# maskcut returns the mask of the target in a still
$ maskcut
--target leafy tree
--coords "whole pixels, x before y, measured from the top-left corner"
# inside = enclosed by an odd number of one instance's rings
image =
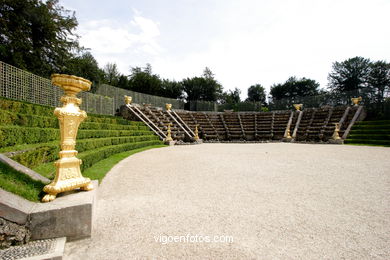
[[[329,85],[330,89],[336,92],[343,92],[357,90],[363,88],[367,86],[367,82],[370,70],[370,60],[362,57],[355,57],[346,60],[342,62],[334,62],[332,68],[332,72],[328,76]]]
[[[172,81],[165,79],[162,82],[162,91],[161,95],[165,97],[177,99],[182,98],[183,94],[182,85],[180,82]]]
[[[120,74],[117,67],[116,63],[107,63],[104,67],[103,72],[104,70],[104,79],[106,83],[110,85],[117,86],[117,85],[119,81]]]
[[[255,84],[257,85],[253,85],[248,88],[248,97],[246,100],[246,101],[253,102],[259,102],[263,105],[267,104],[266,103],[266,97],[265,88],[259,84]]]
[[[130,82],[127,76],[123,75],[120,75],[118,81],[117,86],[118,88],[129,89],[131,88],[130,83]]]
[[[293,99],[294,97],[305,96],[312,96],[320,94],[319,87],[319,83],[314,80],[305,78],[298,79],[295,77],[291,77],[284,83],[280,84],[275,84],[271,87],[270,94],[273,100],[288,99]]]
[[[390,64],[384,61],[377,61],[370,64],[370,68],[369,73],[367,78],[367,82],[370,88],[372,88],[372,89],[375,94],[374,102],[383,102],[384,100],[385,94],[390,91]]]
[[[103,80],[104,76],[104,72],[100,69],[96,60],[90,52],[86,52],[81,55],[70,59],[67,63],[67,65],[64,69],[63,72],[67,74],[76,75],[84,78],[89,80],[93,82],[92,90],[94,90],[97,84],[98,84]]]
[[[162,91],[162,81],[158,75],[152,74],[152,72],[150,64],[149,64],[143,69],[139,67],[135,67],[131,69],[131,74],[129,80],[130,86],[133,91],[139,92],[152,95],[161,95]]]
[[[80,50],[77,37],[74,33],[77,23],[74,13],[66,10],[58,4],[58,0],[49,0],[45,1],[37,0],[27,0],[23,1],[7,0],[2,0],[0,6],[0,56],[3,61],[20,68],[28,70],[36,74],[47,77],[53,72],[58,72],[63,71],[67,62],[73,57],[72,53],[76,52]]]
[[[188,101],[193,100],[213,101],[217,101],[220,96],[221,96],[223,87],[214,77],[214,76],[210,69],[206,67],[203,73],[202,77],[196,77],[184,79],[181,83],[183,88],[184,95]]]
[[[229,90],[228,92],[224,92],[222,95],[221,102],[223,104],[232,104],[230,105],[236,104],[241,102],[240,95],[241,93],[240,89],[236,88],[233,90]]]

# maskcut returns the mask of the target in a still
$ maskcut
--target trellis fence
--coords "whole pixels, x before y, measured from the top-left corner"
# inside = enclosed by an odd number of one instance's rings
[[[61,88],[52,85],[50,80],[25,71],[0,61],[0,96],[11,99],[19,100],[37,104],[55,107],[61,106],[60,97],[65,94]],[[81,92],[78,96],[82,98],[81,108],[89,113],[111,115],[115,114],[115,110],[113,98],[106,97],[88,92]]]

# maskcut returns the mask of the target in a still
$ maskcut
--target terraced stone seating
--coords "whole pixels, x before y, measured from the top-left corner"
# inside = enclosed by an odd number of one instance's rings
[[[175,140],[184,140],[185,137],[183,132],[181,130],[177,123],[167,114],[167,112],[157,108],[146,106],[142,106],[138,108],[156,125],[166,134],[168,129],[168,124],[171,124],[171,128],[170,126],[172,138]]]
[[[291,113],[291,111],[281,111],[274,113],[272,127],[272,139],[275,140],[281,140],[284,136],[286,129]]]
[[[227,129],[227,139],[231,141],[232,140],[245,140],[245,136],[243,130],[239,114],[238,113],[228,112],[229,113],[225,113],[221,114],[223,122]]]
[[[349,107],[345,106],[335,107],[325,106],[320,108],[309,108],[302,111],[292,111],[254,112],[235,112],[231,111],[219,112],[195,112],[178,110],[170,113],[161,109],[151,108],[147,107],[141,108],[147,117],[157,125],[164,131],[166,131],[166,124],[171,123],[174,139],[183,140],[184,136],[183,131],[186,132],[182,125],[187,126],[189,131],[195,131],[195,126],[198,125],[199,135],[204,141],[285,141],[308,142],[327,142],[331,139],[334,132],[336,122],[340,125],[339,135],[345,139],[351,126],[351,122],[357,119],[353,117],[361,115],[362,107],[358,106]]]
[[[14,160],[38,172],[50,179],[54,176],[55,170],[53,162],[58,159],[60,134],[58,124],[58,120],[53,114],[54,108],[5,99],[0,99],[0,152],[3,153]],[[77,157],[83,160],[81,170],[87,169],[97,162],[114,154],[135,149],[152,145],[161,144],[160,139],[141,122],[133,122],[117,117],[111,116],[91,115],[80,125],[77,137],[77,142],[76,149],[79,153]]]

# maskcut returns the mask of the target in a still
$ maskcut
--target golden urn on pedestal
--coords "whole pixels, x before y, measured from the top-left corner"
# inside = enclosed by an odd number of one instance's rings
[[[171,111],[172,105],[173,104],[170,104],[166,103],[166,109],[167,111]]]
[[[130,96],[125,95],[124,98],[125,103],[126,105],[130,105],[132,102],[132,97]]]
[[[341,139],[339,135],[340,128],[340,124],[338,123],[334,123],[335,127],[334,132],[332,136],[332,139],[335,140],[339,140]]]
[[[167,142],[173,141],[171,134],[171,123],[167,124],[167,136],[164,141]]]
[[[359,102],[363,101],[362,100],[362,97],[360,96],[361,97],[351,98],[352,104],[353,102],[354,106],[358,106]]]
[[[198,141],[200,139],[198,133],[199,135],[198,128],[198,124],[196,124],[195,127],[195,136],[194,137],[195,141]]]
[[[61,97],[62,107],[54,109],[54,114],[59,120],[61,139],[61,150],[59,154],[60,159],[55,162],[56,170],[56,175],[52,183],[49,184],[44,187],[43,191],[47,193],[42,200],[44,202],[48,202],[54,200],[58,193],[69,191],[79,188],[82,190],[93,190],[93,185],[89,178],[85,178],[81,175],[80,166],[82,162],[80,159],[76,158],[77,152],[75,149],[77,132],[80,124],[87,116],[86,111],[80,110],[79,106],[82,101],[75,96],[81,91],[88,91],[91,85],[91,81],[79,77],[62,74],[54,74],[51,76],[52,84],[60,87],[65,91],[65,95]]]
[[[301,111],[303,104],[293,104],[293,105],[296,110],[297,111]]]

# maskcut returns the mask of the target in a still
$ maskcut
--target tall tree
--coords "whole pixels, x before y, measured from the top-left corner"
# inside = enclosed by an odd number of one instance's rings
[[[151,64],[147,64],[147,66],[143,69],[139,67],[135,67],[131,69],[131,74],[129,80],[130,86],[133,91],[139,92],[152,95],[156,95],[158,96],[162,94],[162,81],[159,76],[159,75],[152,74]]]
[[[117,86],[119,80],[120,74],[117,67],[116,63],[107,63],[104,67],[103,69],[104,73],[104,78],[106,83],[110,85]]]
[[[355,57],[346,60],[342,62],[337,62],[333,63],[332,70],[328,77],[329,85],[330,89],[336,92],[343,92],[357,90],[361,89],[367,86],[367,82],[370,70],[370,60],[362,57]]]
[[[104,72],[100,69],[96,60],[90,52],[84,52],[84,53],[69,60],[63,70],[63,72],[67,74],[76,75],[87,79],[93,82],[92,90],[94,90],[96,86],[103,80],[104,76]]]
[[[240,96],[241,92],[241,90],[237,88],[233,89],[235,90],[229,90],[228,92],[224,92],[220,101],[220,103],[225,104],[229,104],[231,105],[236,104],[241,102]]]
[[[378,61],[371,63],[370,66],[369,74],[367,78],[367,82],[369,86],[369,88],[372,88],[372,92],[374,93],[372,102],[378,103],[382,103],[384,101],[385,95],[386,93],[390,92],[390,64],[384,61]]]
[[[271,87],[270,94],[273,100],[288,99],[293,99],[294,97],[305,96],[311,96],[318,95],[320,91],[319,90],[319,83],[314,80],[305,78],[298,79],[295,77],[290,77],[285,83],[279,84],[275,84]]]
[[[61,72],[65,67],[67,61],[73,56],[73,52],[80,50],[77,37],[74,33],[77,23],[74,13],[66,10],[58,4],[58,0],[26,0],[22,1],[8,0],[2,0],[0,7],[0,56],[4,62],[8,63],[20,68],[25,69],[42,76],[48,76],[53,72]]]
[[[213,101],[217,101],[220,96],[221,96],[223,88],[221,84],[215,79],[213,74],[210,69],[206,67],[203,73],[202,77],[196,77],[184,79],[181,83],[184,91],[184,96],[186,97],[187,101],[194,100]]]
[[[266,105],[266,96],[265,89],[262,85],[258,84],[257,84],[249,87],[248,90],[247,95],[248,93],[248,97],[246,101],[253,102],[259,102],[263,105]]]

